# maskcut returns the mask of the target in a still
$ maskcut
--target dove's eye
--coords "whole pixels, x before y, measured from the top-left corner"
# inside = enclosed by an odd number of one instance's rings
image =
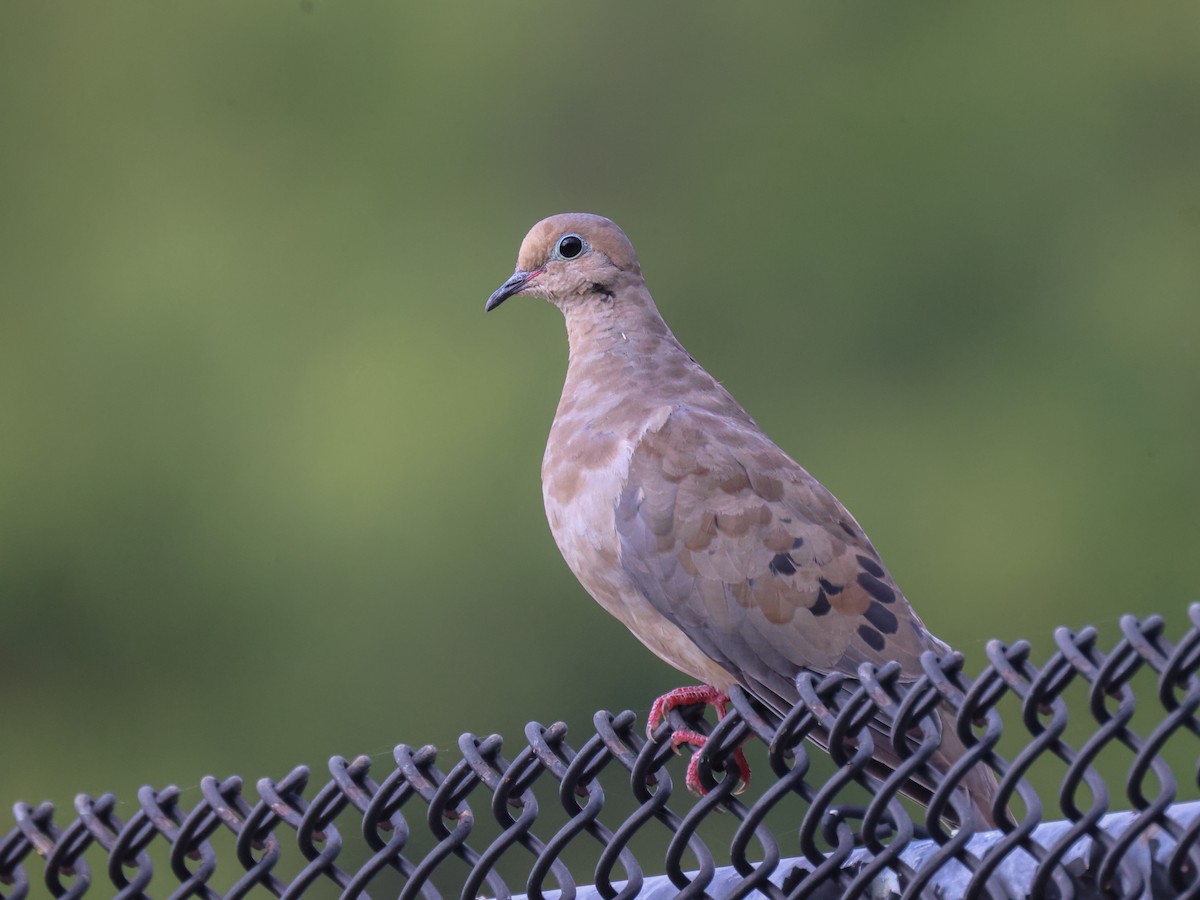
[[[586,243],[578,234],[570,233],[560,237],[555,247],[554,256],[559,259],[570,260],[580,256],[586,248]]]

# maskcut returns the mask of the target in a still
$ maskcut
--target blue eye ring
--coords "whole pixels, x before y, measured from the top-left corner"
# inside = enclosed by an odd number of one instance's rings
[[[581,235],[574,233],[568,233],[561,236],[556,243],[552,255],[554,259],[570,261],[577,258],[585,253],[589,248],[587,243]]]

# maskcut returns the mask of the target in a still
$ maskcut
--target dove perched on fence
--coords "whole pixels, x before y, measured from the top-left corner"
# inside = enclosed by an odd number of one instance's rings
[[[695,361],[667,327],[647,289],[633,245],[612,221],[590,214],[562,214],[537,222],[520,247],[517,269],[486,302],[489,312],[514,295],[540,296],[563,311],[569,339],[568,372],[542,464],[543,499],[552,534],[569,567],[590,594],[659,657],[706,686],[672,692],[655,705],[652,723],[670,706],[704,700],[723,708],[726,693],[736,684],[782,715],[799,700],[794,678],[801,672],[854,674],[859,664],[899,662],[902,680],[919,678],[923,651],[949,652],[912,609],[858,523],[833,495],[771,440],[723,386]],[[984,824],[990,824],[996,784],[991,771],[979,765],[961,782]],[[942,743],[931,765],[943,772],[964,750],[942,709]],[[899,762],[885,738],[875,738],[876,758],[885,767]],[[687,733],[685,742],[699,744],[703,737]]]

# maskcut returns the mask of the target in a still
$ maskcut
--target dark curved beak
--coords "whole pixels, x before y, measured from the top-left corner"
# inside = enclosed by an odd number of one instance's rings
[[[499,287],[488,299],[485,305],[485,312],[490,312],[511,296],[521,293],[525,288],[529,281],[541,273],[541,268],[529,272],[518,270]]]

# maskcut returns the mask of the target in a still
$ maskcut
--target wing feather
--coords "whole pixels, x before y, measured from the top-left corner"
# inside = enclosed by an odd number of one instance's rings
[[[647,600],[711,658],[772,706],[797,700],[793,681],[800,670],[853,672],[861,662],[899,661],[905,674],[915,677],[920,673],[919,656],[926,649],[946,649],[924,627],[859,526],[833,495],[751,424],[680,406],[655,430],[645,433],[633,451],[616,513],[621,565]]]

